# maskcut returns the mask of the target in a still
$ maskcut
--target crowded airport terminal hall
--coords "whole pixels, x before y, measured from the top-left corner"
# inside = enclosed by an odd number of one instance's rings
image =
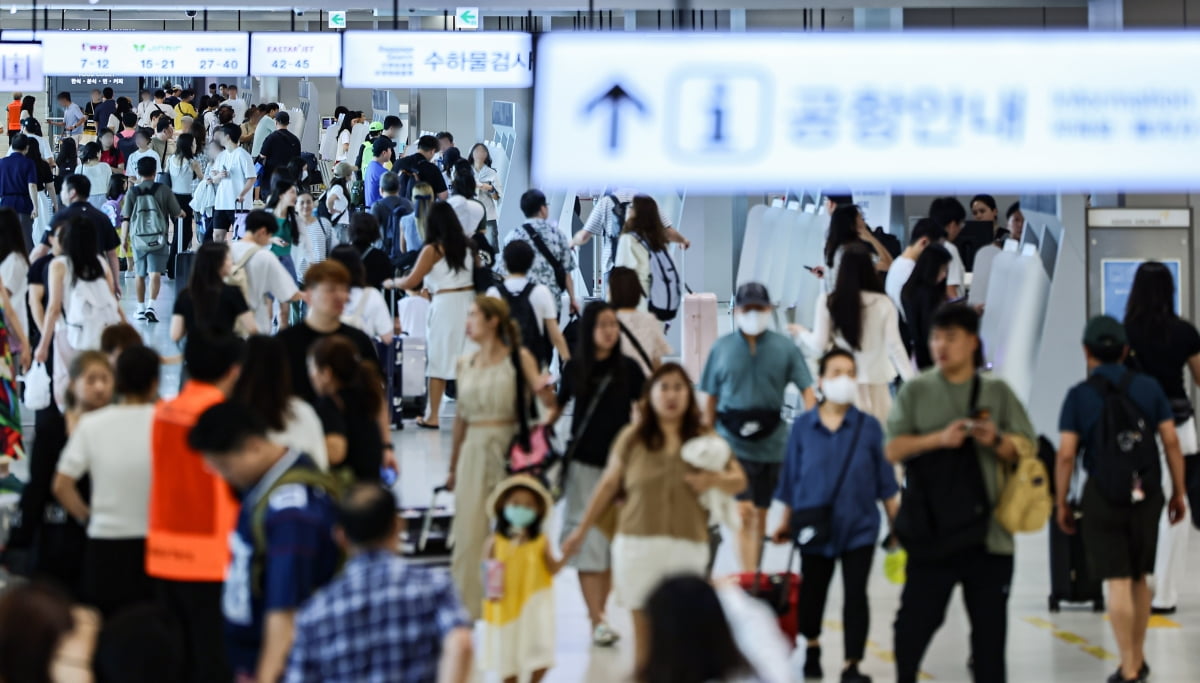
[[[11,0],[0,11],[0,358],[0,683],[1200,683],[1200,330],[1200,234],[1200,0],[658,0],[479,0],[471,7],[434,0],[196,0]]]

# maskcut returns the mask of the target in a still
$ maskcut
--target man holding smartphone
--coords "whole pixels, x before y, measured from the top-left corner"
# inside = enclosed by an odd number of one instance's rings
[[[214,208],[214,229],[210,235],[206,234],[206,241],[224,242],[227,234],[233,228],[236,210],[243,208],[253,189],[256,178],[255,168],[249,153],[239,145],[242,130],[236,124],[228,123],[219,128],[215,138],[224,149],[213,164],[207,182],[217,185]]]

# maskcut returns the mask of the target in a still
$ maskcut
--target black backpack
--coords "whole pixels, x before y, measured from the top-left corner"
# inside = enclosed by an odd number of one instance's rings
[[[899,511],[894,525],[895,535],[911,557],[927,560],[939,560],[964,550],[985,545],[993,508],[988,496],[974,442],[968,438],[959,448],[925,452],[905,462],[905,483]],[[972,416],[976,410],[981,381],[977,375],[973,380],[969,409],[965,417]]]
[[[610,242],[610,258],[614,260],[616,255],[618,242],[626,221],[627,212],[630,202],[621,202],[615,194],[610,193],[605,196],[610,199],[611,205],[611,211],[616,223],[616,229],[612,234],[608,235]]]
[[[509,306],[512,319],[516,321],[520,329],[522,345],[531,352],[538,362],[540,368],[548,367],[551,361],[553,350],[548,338],[536,315],[530,301],[530,296],[537,283],[529,281],[520,293],[512,294],[506,286],[500,284],[497,288]]]
[[[1101,396],[1103,403],[1101,414],[1089,441],[1090,458],[1089,479],[1094,482],[1096,489],[1111,505],[1129,505],[1133,503],[1131,496],[1137,478],[1144,492],[1157,491],[1161,486],[1160,458],[1156,438],[1157,425],[1151,424],[1127,393],[1135,376],[1134,372],[1126,371],[1117,385],[1101,375],[1094,372],[1086,383]]]

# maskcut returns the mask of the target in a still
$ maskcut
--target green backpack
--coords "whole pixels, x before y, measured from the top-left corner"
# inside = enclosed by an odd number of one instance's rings
[[[314,468],[302,467],[293,467],[282,474],[255,503],[252,513],[251,524],[253,547],[250,568],[251,590],[254,597],[261,597],[263,588],[263,577],[268,549],[266,526],[266,516],[271,495],[276,489],[289,484],[300,484],[310,488],[322,490],[335,501],[339,499],[343,488],[340,482],[332,475]]]

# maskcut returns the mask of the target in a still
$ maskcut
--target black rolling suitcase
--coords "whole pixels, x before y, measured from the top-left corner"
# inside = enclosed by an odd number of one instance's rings
[[[1076,533],[1068,536],[1057,526],[1056,516],[1051,518],[1049,538],[1051,582],[1051,591],[1048,602],[1050,612],[1059,612],[1062,603],[1091,603],[1093,612],[1104,612],[1105,602],[1101,580],[1091,577],[1088,570],[1081,529],[1087,520],[1076,516]]]
[[[177,293],[189,282],[195,258],[195,253],[189,250],[190,245],[183,244],[183,222],[186,218],[178,218],[177,238],[173,246],[174,256],[172,275],[173,281],[184,284],[175,288]]]

